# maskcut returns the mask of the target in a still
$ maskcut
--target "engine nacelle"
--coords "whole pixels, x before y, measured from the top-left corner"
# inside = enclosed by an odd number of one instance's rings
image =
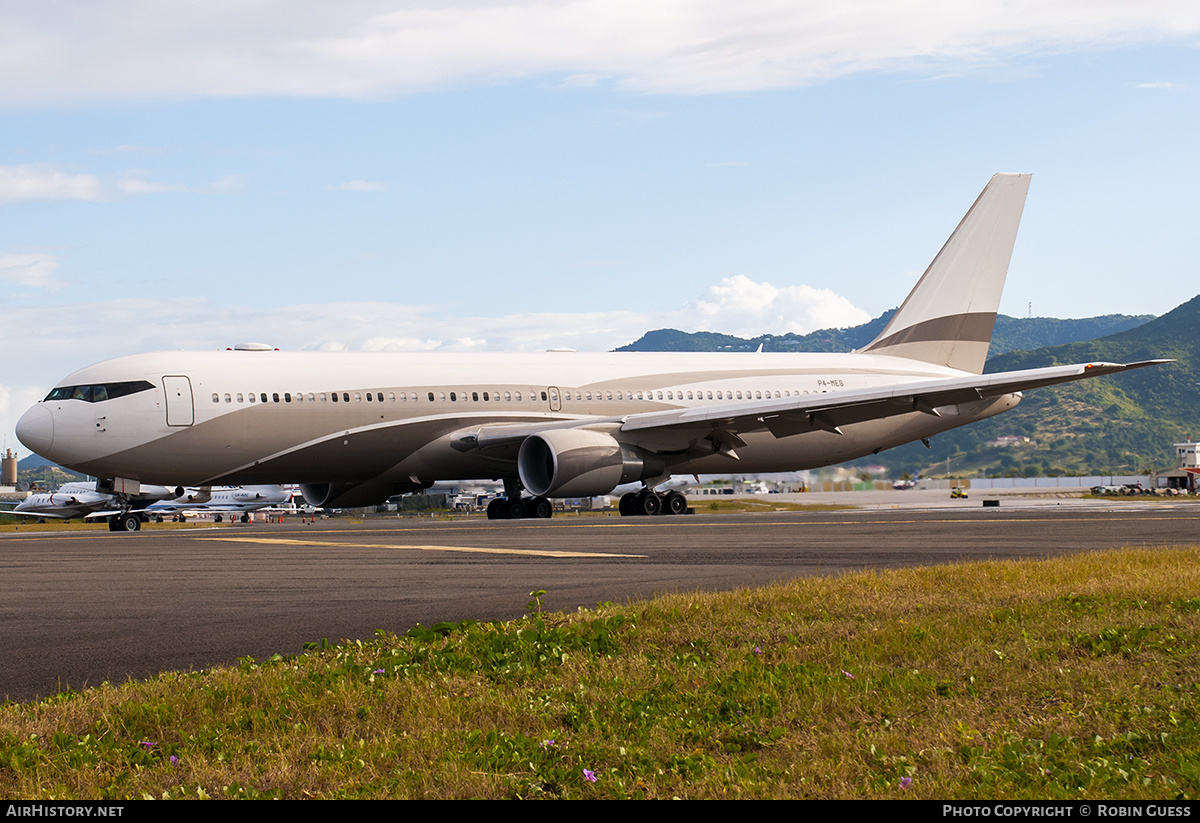
[[[621,443],[608,434],[582,429],[557,429],[529,436],[522,443],[518,456],[518,471],[522,484],[532,495],[540,497],[583,497],[607,494],[619,485],[657,476],[663,472],[664,464],[661,458],[630,445]]]
[[[381,505],[394,495],[407,493],[428,487],[431,483],[422,484],[387,481],[372,481],[367,483],[301,484],[300,489],[307,504],[317,508],[357,508]]]

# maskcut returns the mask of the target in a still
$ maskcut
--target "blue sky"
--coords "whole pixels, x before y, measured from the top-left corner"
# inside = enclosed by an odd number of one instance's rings
[[[994,171],[1034,173],[1002,308],[1007,314],[1072,317],[1112,313],[1162,313],[1195,295],[1200,65],[1200,8],[1193,2],[855,0],[843,3],[549,0],[414,4],[382,0],[143,4],[121,0],[85,4],[15,0],[0,9],[0,292],[11,355],[0,373],[0,425],[11,448],[15,418],[68,372],[104,358],[157,349],[216,348],[251,339],[290,349],[612,349],[660,326],[751,335],[857,324],[898,304]]]

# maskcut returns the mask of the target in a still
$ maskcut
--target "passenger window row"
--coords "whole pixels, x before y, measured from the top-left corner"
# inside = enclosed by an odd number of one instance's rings
[[[808,390],[700,390],[665,390],[646,391],[599,391],[563,390],[562,399],[582,402],[638,400],[676,400],[724,401],[789,397],[811,394]],[[418,392],[387,392],[386,400],[383,392],[357,392],[279,393],[212,393],[213,404],[274,403],[325,403],[376,402],[419,402]],[[426,394],[428,402],[500,402],[502,394],[504,402],[522,402],[522,392],[503,391],[431,392]],[[548,401],[548,392],[531,389],[529,393],[530,400]],[[56,393],[93,387],[64,387],[53,391],[47,400],[56,399]]]

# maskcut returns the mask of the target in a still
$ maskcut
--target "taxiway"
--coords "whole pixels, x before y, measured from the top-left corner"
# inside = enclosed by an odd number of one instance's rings
[[[1042,500],[985,509],[974,499],[956,507],[912,506],[839,511],[645,518],[566,515],[543,521],[342,519],[109,534],[105,532],[16,533],[0,536],[0,565],[6,582],[0,600],[6,662],[0,668],[0,695],[17,700],[170,670],[235,662],[238,657],[298,653],[306,641],[372,637],[377,629],[402,632],[415,624],[464,619],[503,619],[521,616],[532,589],[545,589],[548,609],[567,609],[676,591],[725,590],[799,576],[993,558],[1034,558],[1127,545],[1195,544],[1200,533],[1200,506],[1189,503]]]

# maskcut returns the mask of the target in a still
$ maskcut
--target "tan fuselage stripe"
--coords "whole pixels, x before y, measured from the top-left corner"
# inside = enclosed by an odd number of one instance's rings
[[[561,558],[617,558],[646,559],[647,555],[518,549],[473,547],[438,545],[388,544],[376,544],[273,538],[235,537],[201,537],[195,539],[230,542],[346,548],[361,548],[421,551],[438,551],[483,554],[514,555]]]

